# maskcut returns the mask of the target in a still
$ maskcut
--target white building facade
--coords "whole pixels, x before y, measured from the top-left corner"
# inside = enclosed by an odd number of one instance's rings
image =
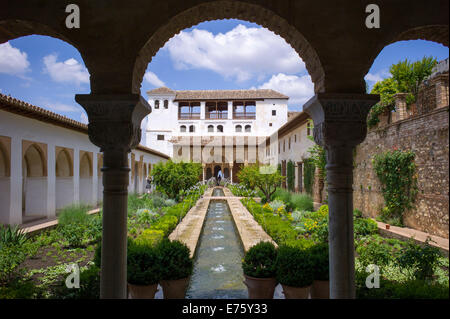
[[[149,97],[148,101],[152,108],[152,112],[147,116],[146,145],[169,156],[174,156],[173,138],[190,136],[207,138],[216,136],[253,137],[266,137],[271,135],[287,122],[288,113],[287,96],[272,90],[210,90],[188,91],[176,91],[163,87],[146,92]]]
[[[67,118],[21,101],[0,94],[0,224],[20,224],[40,218],[54,218],[59,209],[74,203],[82,203],[94,206],[102,201],[103,193],[101,168],[103,156],[98,147],[91,143],[87,134],[87,125]],[[128,189],[129,193],[144,193],[146,185],[146,179],[153,165],[161,161],[166,161],[168,156],[141,145],[129,153],[130,180]]]

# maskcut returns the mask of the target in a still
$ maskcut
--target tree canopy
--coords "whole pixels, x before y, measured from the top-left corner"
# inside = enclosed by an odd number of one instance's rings
[[[156,164],[152,170],[151,175],[153,178],[153,182],[156,186],[156,189],[175,199],[178,197],[180,191],[184,189],[188,189],[193,186],[199,181],[199,177],[203,170],[200,163],[184,162],[176,163],[169,159],[167,162],[160,162]]]

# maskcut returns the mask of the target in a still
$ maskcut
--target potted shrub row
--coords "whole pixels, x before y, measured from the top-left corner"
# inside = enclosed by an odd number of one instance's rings
[[[250,248],[243,259],[242,266],[245,279],[244,283],[248,289],[248,294],[250,299],[269,299],[273,298],[274,291],[277,284],[277,281],[275,277],[277,251],[273,244],[269,242],[261,242]]]
[[[329,285],[328,244],[317,244],[307,249],[283,245],[276,249],[272,243],[262,242],[249,249],[244,258],[242,264],[245,280],[244,282],[248,288],[249,299],[269,299],[273,298],[274,290],[278,283],[282,284],[284,294],[287,299],[301,299],[308,298],[311,294],[311,298],[329,298]]]
[[[193,269],[193,262],[190,256],[190,250],[186,245],[178,241],[171,241],[165,238],[156,245],[144,240],[135,240],[128,238],[127,254],[127,273],[128,289],[132,299],[153,299],[157,290],[158,282],[162,286],[165,299],[183,299],[185,295]],[[100,268],[101,256],[101,246],[98,245],[95,255],[95,264]]]

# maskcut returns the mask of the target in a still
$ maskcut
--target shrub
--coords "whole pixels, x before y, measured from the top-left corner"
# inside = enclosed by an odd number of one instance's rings
[[[275,200],[269,203],[269,205],[274,213],[276,214],[281,209],[285,209],[285,205],[283,201],[279,199],[275,199]]]
[[[178,223],[178,218],[172,215],[165,215],[159,219],[158,222],[152,225],[151,229],[156,230],[161,230],[164,234],[165,235],[169,235],[175,228]]]
[[[60,213],[58,217],[58,226],[57,228],[60,233],[67,242],[70,247],[81,247],[89,241],[90,235],[89,231],[90,217],[92,217],[86,214],[87,208],[86,206],[74,205],[70,205],[72,206],[65,207]]]
[[[363,216],[362,212],[360,210],[356,209],[355,208],[353,212],[354,218],[362,218]]]
[[[14,226],[10,225],[3,225],[5,226],[0,225],[0,248],[1,250],[3,246],[18,245],[19,246],[25,243],[28,239],[27,235],[26,234],[23,229],[20,229],[18,225]]]
[[[164,237],[164,231],[160,230],[147,229],[142,232],[142,234],[137,237],[135,241],[139,244],[143,244],[147,245],[154,246],[160,242]]]
[[[161,277],[162,280],[175,280],[184,278],[188,277],[192,274],[193,268],[193,262],[190,256],[190,251],[188,247],[183,243],[179,241],[172,241],[165,239],[157,245],[156,249],[159,259],[161,262],[161,268],[162,272]]]
[[[394,150],[375,155],[373,161],[373,166],[377,176],[382,185],[382,191],[385,202],[391,216],[402,219],[402,215],[405,210],[412,208],[418,191],[417,186],[417,181],[416,166],[414,161],[415,153],[411,151],[404,151]]]
[[[279,246],[276,262],[276,278],[281,284],[294,287],[305,287],[311,285],[313,281],[313,271],[310,254],[305,250],[294,247],[286,246]]]
[[[80,287],[70,289],[66,287],[65,282],[65,278],[61,283],[59,287],[55,289],[53,297],[57,298],[66,299],[100,299],[100,270],[96,265],[92,265],[84,269],[80,269]]]
[[[277,250],[273,244],[269,242],[260,242],[249,249],[245,255],[242,264],[243,271],[245,275],[258,278],[266,278],[275,277],[276,268],[275,263],[277,254]]]
[[[314,210],[313,200],[312,199],[309,195],[305,194],[292,194],[290,200],[291,205],[292,209],[302,210],[306,211],[310,211]]]
[[[392,250],[388,245],[384,244],[378,240],[373,237],[366,237],[359,241],[357,246],[356,251],[359,257],[359,261],[364,269],[370,264],[374,264],[380,267],[389,264],[393,259],[392,254]]]
[[[273,199],[278,199],[284,202],[285,203],[290,203],[291,201],[291,193],[286,190],[282,188],[277,188],[275,192],[273,193],[272,198]]]
[[[128,245],[127,262],[127,275],[128,283],[138,285],[150,285],[158,283],[161,278],[161,268],[159,262],[159,258],[155,248],[148,245],[141,245],[136,243],[132,240],[130,240]]]
[[[321,205],[319,209],[318,208],[318,213],[322,216],[328,216],[329,214],[329,209],[328,205]]]
[[[433,276],[435,267],[439,265],[438,260],[441,256],[441,254],[438,248],[434,247],[429,244],[429,237],[423,247],[417,244],[411,239],[408,243],[406,249],[404,249],[401,255],[397,259],[398,264],[402,267],[414,270],[414,275],[415,279],[424,280],[429,279]]]
[[[170,198],[177,199],[181,190],[188,189],[197,184],[202,171],[202,166],[198,163],[186,163],[184,162],[176,163],[171,160],[167,160],[169,161],[157,163],[152,170],[151,174],[153,178],[153,182],[156,186],[157,190],[165,193]]]
[[[313,266],[313,274],[315,280],[329,280],[329,247],[327,243],[321,243],[313,246],[309,249]]]
[[[359,237],[360,236],[364,236],[371,235],[377,233],[378,229],[378,226],[376,222],[370,219],[361,218],[358,218],[354,219],[354,230],[355,236]]]
[[[0,300],[5,299],[29,299],[36,298],[39,293],[39,290],[34,283],[30,280],[23,280],[18,278],[14,278],[14,280],[9,281],[7,286],[0,286]]]

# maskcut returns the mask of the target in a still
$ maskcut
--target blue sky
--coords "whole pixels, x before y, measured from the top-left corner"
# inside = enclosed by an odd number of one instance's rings
[[[176,90],[197,89],[232,89],[271,88],[290,96],[289,106],[290,110],[300,110],[302,105],[313,95],[313,86],[304,64],[298,55],[283,39],[271,32],[255,24],[237,20],[223,20],[219,21],[205,22],[183,31],[171,39],[153,58],[147,69],[142,85],[141,93],[145,98],[147,90],[164,85]],[[76,120],[86,122],[87,118],[83,110],[74,100],[74,94],[90,92],[89,75],[77,50],[70,45],[57,39],[43,36],[27,36],[0,45],[0,92],[61,114]],[[419,40],[398,42],[385,47],[374,62],[366,78],[370,88],[377,81],[389,76],[388,70],[390,65],[406,58],[413,61],[431,55],[440,60],[448,58],[448,48],[432,42]]]

